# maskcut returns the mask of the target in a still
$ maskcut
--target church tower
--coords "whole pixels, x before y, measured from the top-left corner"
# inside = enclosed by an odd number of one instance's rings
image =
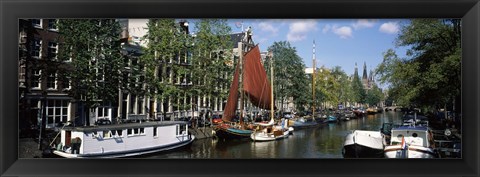
[[[365,89],[368,89],[368,78],[367,73],[366,62],[364,62],[363,72],[362,81],[363,85]]]

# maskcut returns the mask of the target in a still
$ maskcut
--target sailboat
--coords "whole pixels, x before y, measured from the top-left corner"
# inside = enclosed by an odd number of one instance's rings
[[[313,127],[319,125],[317,121],[324,121],[320,118],[315,119],[315,107],[316,109],[315,102],[315,74],[316,68],[315,64],[316,64],[315,45],[315,41],[313,41],[313,57],[312,64],[313,62],[312,85],[312,104],[313,102],[312,109],[312,115],[310,116],[301,117],[295,120],[292,120],[292,127],[296,129],[306,128]]]
[[[271,90],[270,95],[271,93],[270,99],[271,97],[270,104],[271,102],[270,111],[270,121],[267,123],[255,123],[255,125],[257,125],[259,129],[254,131],[250,136],[253,141],[271,141],[281,139],[288,137],[293,130],[293,128],[292,127],[288,127],[288,120],[286,119],[282,119],[280,123],[282,125],[273,125],[275,124],[274,117],[274,112],[273,87],[273,69],[272,60],[270,60],[271,77]]]
[[[265,70],[261,62],[260,51],[258,45],[255,46],[247,41],[246,43],[239,42],[240,54],[239,65],[238,63],[235,69],[234,76],[229,92],[229,96],[224,111],[222,122],[214,127],[215,135],[221,139],[237,139],[250,138],[250,135],[254,132],[252,131],[253,125],[246,126],[244,122],[244,97],[247,97],[251,104],[262,109],[271,109],[271,89],[268,83]],[[239,123],[233,121],[236,115],[236,110],[239,100],[240,99]],[[243,53],[243,49],[250,49],[244,55]]]

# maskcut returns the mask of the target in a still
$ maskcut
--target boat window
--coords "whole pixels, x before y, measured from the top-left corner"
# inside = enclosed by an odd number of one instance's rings
[[[183,134],[186,130],[186,126],[183,126],[177,125],[177,135],[183,135]]]
[[[138,129],[136,128],[134,129],[133,130],[133,134],[138,134]]]
[[[109,130],[105,130],[104,132],[103,130],[103,138],[110,138],[111,136],[111,134]]]
[[[403,137],[403,134],[399,134],[397,137],[398,139],[399,137],[399,139]]]
[[[144,128],[140,128],[140,134],[144,134]]]
[[[117,135],[120,137],[124,136],[122,135],[123,131],[124,130],[115,130],[117,131]]]
[[[412,135],[413,137],[417,137],[419,135],[417,133],[413,133]]]
[[[114,130],[111,131],[111,136],[114,137],[116,136],[116,131]]]
[[[153,136],[156,137],[157,137],[157,127],[154,127],[153,130]]]
[[[127,129],[127,135],[133,135],[132,130],[133,129]]]

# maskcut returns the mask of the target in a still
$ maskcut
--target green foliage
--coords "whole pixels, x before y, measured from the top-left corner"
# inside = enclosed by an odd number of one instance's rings
[[[385,98],[384,97],[381,89],[379,88],[375,85],[373,85],[371,89],[367,91],[366,98],[366,102],[369,106],[373,106],[377,105],[378,107],[377,103],[378,103]]]
[[[192,76],[195,83],[191,91],[192,96],[193,95],[205,96],[209,98],[208,103],[213,101],[212,95],[224,101],[228,96],[228,88],[232,78],[233,78],[233,65],[229,65],[229,64],[233,58],[233,46],[230,37],[231,29],[228,25],[226,19],[200,19],[195,24],[196,36],[193,40],[194,44],[192,47],[192,62],[193,66],[192,70]]]
[[[311,97],[308,91],[308,83],[310,83],[305,74],[304,71],[305,66],[302,60],[297,54],[295,48],[291,46],[289,42],[285,41],[281,41],[279,42],[275,42],[267,49],[273,53],[274,75],[274,93],[276,100],[282,100],[282,106],[283,104],[283,100],[292,97],[298,111],[303,111],[304,108],[303,105],[307,104],[307,100],[310,99],[311,101]],[[266,69],[268,77],[270,77],[270,67],[267,63],[271,61],[266,61],[264,65]]]
[[[66,78],[70,78],[72,85],[72,89],[68,92],[72,97],[78,100],[84,100],[89,107],[93,107],[98,106],[99,101],[115,101],[118,90],[119,82],[121,78],[119,71],[123,65],[123,61],[120,50],[120,46],[118,42],[120,31],[120,26],[116,20],[112,19],[60,19],[58,23],[59,30],[62,35],[63,43],[59,45],[60,47],[59,59],[64,61],[72,59],[71,67],[64,70],[60,70],[60,77]]]
[[[358,75],[354,74],[353,77],[353,79],[351,84],[353,99],[352,97],[353,102],[359,103],[362,104],[366,102],[366,92],[360,79]]]
[[[144,93],[153,98],[165,99],[179,94],[180,90],[172,84],[177,82],[173,79],[171,81],[171,75],[177,75],[180,67],[177,64],[181,55],[178,54],[186,47],[183,46],[186,36],[181,30],[181,26],[172,19],[150,19],[147,24],[148,32],[144,37],[148,42],[147,46],[144,50],[144,54],[140,58],[140,63],[144,65],[145,82],[146,88],[149,92]],[[132,92],[143,90],[142,88],[131,88]]]
[[[405,106],[432,107],[440,107],[460,97],[461,75],[461,44],[460,46],[461,26],[460,19],[448,19],[444,20],[434,19],[414,19],[408,24],[404,25],[396,41],[397,45],[410,47],[406,58],[399,58],[392,49],[388,50],[384,55],[384,60],[378,67],[376,72],[379,76],[381,82],[390,84],[389,95],[398,104]]]

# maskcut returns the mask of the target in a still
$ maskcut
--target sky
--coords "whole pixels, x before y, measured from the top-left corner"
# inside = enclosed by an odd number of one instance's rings
[[[228,19],[228,23],[234,33],[242,31],[250,26],[253,32],[253,38],[254,42],[259,44],[261,51],[266,51],[274,42],[287,41],[296,49],[297,53],[303,60],[306,67],[312,67],[312,60],[313,56],[312,49],[314,39],[316,46],[316,55],[317,67],[324,66],[328,68],[339,66],[349,75],[354,74],[355,63],[358,63],[359,74],[361,75],[363,71],[363,66],[366,62],[367,74],[383,61],[383,53],[390,49],[394,49],[399,57],[405,57],[406,47],[396,47],[395,41],[400,31],[401,25],[410,23],[408,19]],[[133,19],[130,25],[146,27],[147,19]],[[135,33],[140,33],[133,35],[143,36],[146,32],[140,27],[135,27],[128,32]],[[195,34],[194,23],[199,19],[186,19],[190,24],[190,32]]]
[[[254,42],[259,44],[261,51],[266,51],[269,46],[278,41],[288,41],[297,50],[297,54],[300,56],[307,67],[312,67],[312,62],[313,54],[312,49],[314,39],[316,46],[316,53],[317,67],[322,66],[329,68],[336,66],[340,66],[349,75],[354,74],[355,62],[358,64],[359,74],[362,74],[364,62],[366,64],[368,73],[383,61],[383,53],[390,49],[394,49],[400,57],[405,56],[406,48],[402,47],[396,47],[395,40],[399,33],[401,25],[410,22],[406,19],[297,19],[264,19],[232,19],[227,21],[231,27],[233,32],[240,32],[243,24],[243,28],[252,27]]]

